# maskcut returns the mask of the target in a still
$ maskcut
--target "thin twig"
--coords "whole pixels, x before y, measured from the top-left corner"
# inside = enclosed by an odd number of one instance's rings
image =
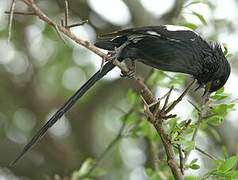
[[[13,14],[16,15],[21,15],[25,16],[32,15],[30,16],[35,15],[37,14],[34,12],[22,12],[14,11]],[[8,11],[3,12],[6,14],[10,14],[12,12]]]
[[[217,158],[212,155],[201,149],[196,146],[195,145],[195,150],[196,150],[206,156],[213,160],[217,160]]]
[[[67,26],[67,28],[71,28],[84,25],[84,24],[88,23],[88,20],[85,20],[79,23],[72,24]]]
[[[10,9],[9,13],[10,11],[9,17],[8,32],[8,42],[10,42],[12,29],[12,26],[14,13],[16,2],[16,0],[12,0],[11,6]]]
[[[64,0],[65,6],[65,18],[64,25],[67,29],[68,25],[69,13],[68,5],[69,6],[68,0]]]
[[[201,111],[198,106],[193,103],[192,101],[188,100],[188,101],[200,114]]]

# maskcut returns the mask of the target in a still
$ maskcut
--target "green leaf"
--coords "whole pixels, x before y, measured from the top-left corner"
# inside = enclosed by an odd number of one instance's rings
[[[108,172],[106,170],[99,167],[95,168],[97,169],[93,169],[95,170],[93,171],[91,176],[95,177],[99,177],[104,175]]]
[[[170,132],[173,133],[174,132],[177,125],[177,118],[172,118],[169,122],[170,128]]]
[[[211,98],[217,100],[221,100],[226,98],[230,95],[226,93],[224,93],[224,87],[223,87],[217,91],[216,92],[212,97],[211,95]]]
[[[198,161],[197,157],[196,159],[194,159],[189,163],[192,164],[193,164],[197,162]]]
[[[189,28],[193,30],[195,30],[199,27],[197,25],[193,23],[188,22],[186,23],[181,24],[181,25]]]
[[[191,169],[196,170],[200,169],[200,166],[197,164],[192,164],[188,167]]]
[[[81,166],[79,170],[73,172],[71,180],[77,180],[81,179],[81,177],[87,174],[96,162],[96,161],[90,158],[89,158],[85,160]]]
[[[223,52],[226,57],[228,54],[228,48],[226,43],[222,43],[222,44],[224,48],[224,52]]]
[[[226,172],[230,170],[235,166],[237,161],[237,157],[235,156],[233,156],[227,159],[222,163],[218,169],[220,172]]]
[[[219,90],[217,90],[215,94],[220,94],[224,93],[224,87],[220,88]]]
[[[231,109],[232,111],[232,107],[233,108],[235,104],[220,104],[218,105],[213,108],[213,112],[218,115],[223,116],[227,115],[227,114]]]
[[[206,123],[208,123],[212,125],[218,126],[219,125],[224,121],[224,117],[219,115],[215,115],[211,117],[207,119],[206,118]]]
[[[184,149],[185,151],[189,151],[193,150],[195,146],[195,142],[194,141],[186,140],[181,138],[178,142],[180,144],[184,146]]]
[[[226,146],[222,145],[221,149],[222,151],[223,156],[225,157],[229,157],[229,155],[228,150]]]
[[[92,168],[95,164],[96,162],[95,160],[91,158],[87,158],[83,163],[80,168],[79,170],[73,172],[72,175],[71,180],[81,180],[83,176],[84,178],[82,179],[87,180],[91,180],[92,178],[90,177],[98,177],[106,174],[106,171],[103,169],[99,167],[97,167],[91,172],[90,172]],[[88,174],[89,173],[91,174]]]
[[[211,97],[211,98],[217,100],[221,100],[226,98],[230,95],[226,94],[216,94],[212,96]]]
[[[233,171],[229,171],[225,174],[228,176],[232,178],[238,178],[238,171],[236,170],[231,170]]]
[[[202,17],[204,16],[196,12],[192,11],[192,14],[196,16],[204,25],[207,25],[207,23],[204,17]]]

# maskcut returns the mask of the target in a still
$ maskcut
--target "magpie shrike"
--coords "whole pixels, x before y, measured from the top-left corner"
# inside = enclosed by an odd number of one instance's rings
[[[151,26],[132,28],[122,30],[103,35],[101,40],[98,41],[94,44],[98,47],[109,51],[109,54],[121,61],[128,59],[132,61],[139,61],[145,64],[161,70],[175,72],[179,72],[191,75],[196,79],[200,87],[205,87],[205,92],[213,92],[221,88],[226,82],[230,74],[230,65],[225,57],[219,44],[215,43],[209,43],[196,33],[190,29],[179,26],[166,25],[162,26]],[[109,61],[98,71],[72,96],[65,103],[47,122],[36,134],[24,148],[14,161],[12,163],[13,166],[46,132],[49,128],[57,122],[76,102],[82,96],[99,80],[115,67],[112,61]]]

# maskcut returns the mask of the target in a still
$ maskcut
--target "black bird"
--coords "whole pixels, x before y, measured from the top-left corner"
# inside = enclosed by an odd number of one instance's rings
[[[107,50],[112,54],[120,61],[127,59],[133,60],[137,60],[145,64],[161,70],[175,72],[179,72],[191,75],[196,79],[200,87],[205,87],[205,92],[213,92],[221,88],[226,82],[230,74],[230,65],[225,57],[219,44],[215,43],[208,43],[196,33],[190,29],[179,26],[166,25],[168,26],[151,26],[132,28],[114,32],[103,36],[103,39],[94,44],[98,47]],[[12,163],[13,166],[46,132],[49,128],[59,120],[76,102],[83,95],[99,80],[115,67],[112,61],[109,61],[97,72],[72,96],[66,102],[47,122],[36,134],[24,148],[22,151]]]

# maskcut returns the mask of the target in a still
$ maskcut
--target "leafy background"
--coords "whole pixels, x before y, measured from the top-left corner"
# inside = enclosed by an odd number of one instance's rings
[[[143,110],[133,80],[119,78],[120,71],[117,69],[110,73],[85,95],[48,133],[15,167],[8,167],[10,163],[28,140],[60,105],[82,85],[100,66],[100,58],[83,48],[67,40],[63,42],[52,29],[35,17],[14,16],[11,40],[7,43],[8,31],[8,15],[3,13],[10,8],[10,1],[2,0],[0,4],[0,145],[0,179],[63,179],[78,179],[90,169],[108,146],[118,134],[122,126],[125,126],[122,133],[113,146],[102,159],[92,174],[97,179],[128,179],[132,180],[157,179],[166,179],[171,178],[169,169],[166,165],[164,152],[157,134],[141,114]],[[237,17],[238,3],[234,0],[176,0],[142,0],[138,1],[128,0],[69,0],[70,18],[71,23],[80,22],[87,19],[90,23],[71,29],[76,35],[92,42],[96,40],[98,35],[127,27],[168,24],[183,25],[194,29],[205,38],[222,43],[232,67],[232,73],[225,87],[214,95],[212,99],[214,116],[208,118],[203,122],[196,140],[196,145],[217,159],[212,160],[203,154],[193,150],[188,160],[186,174],[188,179],[195,179],[195,177],[237,179],[236,163],[237,145],[237,112],[236,108],[237,94],[237,51],[238,30]],[[195,122],[197,115],[195,108],[187,100],[191,101],[195,104],[200,104],[200,94],[191,92],[174,111],[179,117],[168,122],[173,140],[178,142],[188,149],[194,149],[195,143],[188,140],[194,127],[190,126],[181,133],[185,122],[190,119]],[[155,71],[149,78],[148,83],[157,97],[166,92],[171,85],[175,85],[176,90],[172,95],[173,99],[182,91],[189,80],[185,75]],[[57,22],[63,17],[64,8],[63,1],[58,0],[52,1],[40,0],[36,2],[44,12]],[[137,74],[146,77],[151,69],[138,63]],[[16,7],[17,11],[23,11],[28,9],[18,0]],[[133,113],[127,114],[133,106]]]

